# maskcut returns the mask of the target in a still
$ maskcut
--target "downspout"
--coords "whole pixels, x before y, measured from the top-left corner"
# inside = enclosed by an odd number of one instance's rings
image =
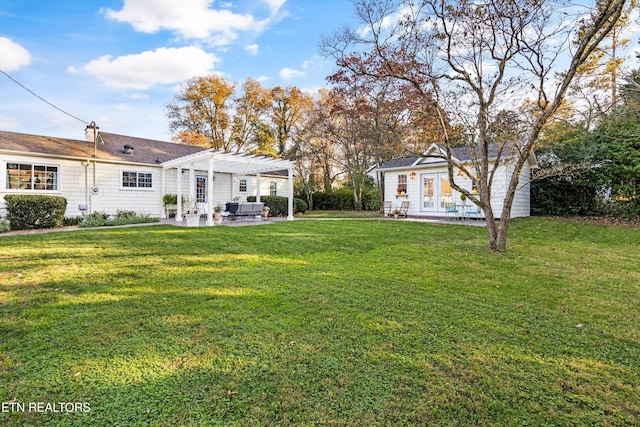
[[[81,164],[85,167],[85,211],[86,213],[90,213],[90,198],[89,179],[88,168],[90,164],[89,160],[86,161]]]

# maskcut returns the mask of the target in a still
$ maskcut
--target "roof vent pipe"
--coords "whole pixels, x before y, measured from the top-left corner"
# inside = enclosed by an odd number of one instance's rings
[[[124,146],[124,153],[127,154],[132,155],[134,150],[134,146],[127,144],[125,145]]]

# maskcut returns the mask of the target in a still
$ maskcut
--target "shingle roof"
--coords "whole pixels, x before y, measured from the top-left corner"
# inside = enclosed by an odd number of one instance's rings
[[[406,167],[410,167],[420,159],[428,157],[441,157],[444,162],[446,159],[442,157],[437,152],[438,148],[442,150],[442,154],[444,155],[444,148],[435,144],[433,144],[427,151],[420,156],[416,155],[412,156],[395,158],[388,161],[381,165],[378,169],[394,169]],[[462,162],[466,162],[472,159],[473,148],[468,146],[464,146],[460,147],[451,147],[451,156],[458,161]],[[502,158],[514,157],[516,148],[514,144],[509,144],[501,148],[504,152],[500,153]],[[491,144],[489,147],[489,156],[491,160],[498,156],[499,148],[496,144]],[[535,164],[535,156],[531,159]],[[431,150],[437,151],[431,155]]]
[[[155,164],[205,150],[205,148],[167,142],[100,132],[100,138],[97,144],[97,159],[140,163]],[[93,143],[82,140],[78,140],[10,132],[0,131],[0,150],[35,153],[71,157],[93,157],[94,151]],[[129,145],[133,147],[133,152],[129,154],[125,153],[124,146]]]
[[[413,155],[415,156],[402,157],[394,158],[389,160],[381,165],[378,169],[388,169],[406,167],[413,165],[420,157]]]

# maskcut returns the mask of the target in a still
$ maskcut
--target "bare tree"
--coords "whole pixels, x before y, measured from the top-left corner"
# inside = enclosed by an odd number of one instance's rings
[[[410,82],[425,101],[431,100],[443,134],[443,144],[451,186],[484,210],[486,216],[490,249],[500,252],[506,250],[508,231],[514,198],[524,167],[547,123],[561,105],[569,87],[578,70],[615,26],[623,11],[626,0],[600,0],[590,7],[565,1],[529,0],[355,0],[355,10],[364,27],[356,30],[347,28],[332,36],[323,38],[320,50],[336,59],[341,66],[349,66],[348,59],[356,49],[378,58],[385,66],[379,78],[393,77]],[[489,128],[498,113],[522,102],[530,104],[529,114],[521,119],[527,123],[527,134],[520,140],[501,143],[492,140]],[[498,222],[495,217],[491,201],[493,179],[498,167],[507,163],[511,174]],[[456,128],[462,128],[472,161],[464,164],[457,161],[452,153],[460,140],[450,135],[447,119],[452,120]],[[460,170],[479,190],[477,195],[456,183],[455,169]]]

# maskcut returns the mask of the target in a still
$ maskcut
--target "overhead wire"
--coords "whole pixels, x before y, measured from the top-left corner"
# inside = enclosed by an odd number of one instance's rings
[[[64,110],[50,102],[45,99],[15,79],[7,73],[4,70],[0,69],[0,73],[4,74],[8,78],[16,84],[37,98],[54,108],[68,116],[73,118],[89,126],[90,122],[82,119]]]

